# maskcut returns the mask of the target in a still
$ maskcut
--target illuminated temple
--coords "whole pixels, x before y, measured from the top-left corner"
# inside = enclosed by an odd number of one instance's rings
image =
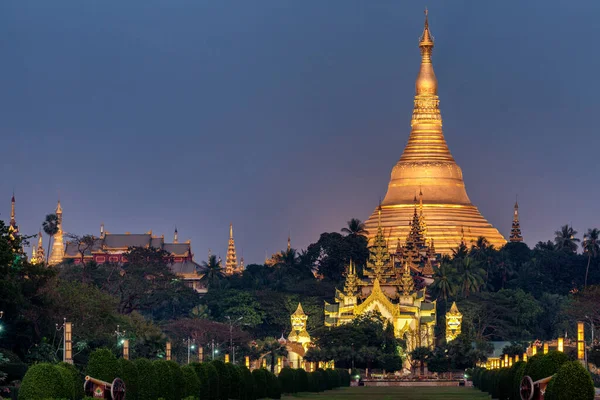
[[[355,265],[351,262],[347,269],[345,282],[343,290],[336,289],[334,303],[330,304],[326,302],[324,309],[326,326],[338,326],[352,321],[357,317],[368,313],[377,312],[389,323],[393,324],[395,337],[406,340],[408,353],[417,347],[423,346],[432,348],[435,342],[434,330],[436,323],[436,302],[427,300],[425,287],[421,289],[416,288],[414,275],[422,272],[415,266],[411,265],[411,252],[397,263],[394,259],[384,237],[382,226],[378,225],[373,243],[369,248],[369,257],[364,272],[365,278],[361,279],[357,274]],[[426,265],[431,264],[426,261]]]
[[[412,130],[402,156],[392,170],[387,193],[381,205],[381,224],[386,240],[390,243],[404,240],[410,232],[413,215],[415,196],[419,195],[424,217],[427,221],[427,236],[435,245],[436,251],[442,254],[448,254],[462,242],[468,245],[482,235],[492,244],[498,248],[507,242],[499,231],[488,222],[471,202],[466,191],[461,169],[455,161],[449,150],[442,131],[442,121],[437,90],[437,82],[431,61],[434,40],[429,30],[428,20],[426,15],[424,30],[419,42],[421,57],[420,69],[416,82],[416,92],[411,123]],[[374,238],[378,230],[378,215],[376,210],[366,222],[366,228],[369,233],[370,239]]]

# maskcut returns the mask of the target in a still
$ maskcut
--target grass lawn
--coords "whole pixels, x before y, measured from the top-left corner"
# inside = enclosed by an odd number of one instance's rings
[[[352,387],[348,388],[342,388],[322,393],[303,393],[293,396],[288,396],[282,397],[286,400],[291,400],[296,398],[322,400],[391,400],[395,399],[410,400],[478,400],[489,399],[489,395],[471,387]]]

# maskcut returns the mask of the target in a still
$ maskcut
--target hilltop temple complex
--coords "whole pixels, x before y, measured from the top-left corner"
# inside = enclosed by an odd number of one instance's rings
[[[448,254],[462,242],[469,244],[482,235],[495,247],[500,247],[507,242],[504,238],[481,214],[475,205],[471,203],[466,191],[461,169],[457,164],[450,152],[442,130],[442,119],[439,106],[438,85],[431,60],[434,43],[426,16],[424,30],[419,42],[421,57],[421,65],[416,81],[416,92],[411,123],[412,128],[407,144],[401,157],[392,170],[387,193],[381,204],[381,225],[386,239],[391,243],[404,239],[413,228],[409,223],[412,219],[414,198],[418,195],[422,204],[422,214],[427,220],[427,235],[430,241],[435,243],[435,250],[442,254]],[[375,237],[378,227],[378,213],[376,209],[365,224],[371,240]]]

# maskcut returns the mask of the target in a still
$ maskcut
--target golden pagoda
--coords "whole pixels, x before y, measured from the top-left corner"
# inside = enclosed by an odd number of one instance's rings
[[[53,237],[52,249],[49,257],[48,264],[52,266],[62,263],[65,254],[65,250],[63,238],[62,215],[62,208],[59,200],[55,212],[58,218],[58,231]]]
[[[31,263],[34,264],[44,264],[45,262],[45,251],[44,253],[42,234],[41,229],[37,236],[38,240],[37,247],[36,246],[32,246],[32,252]]]
[[[426,11],[424,30],[419,42],[421,57],[420,69],[416,81],[416,92],[411,123],[412,130],[402,156],[392,170],[387,193],[381,205],[381,223],[386,233],[386,239],[393,242],[406,237],[412,227],[406,224],[413,219],[413,201],[416,194],[421,194],[420,206],[422,213],[420,217],[428,219],[426,229],[428,238],[435,241],[437,251],[442,254],[448,254],[461,243],[461,230],[464,230],[464,238],[467,245],[481,236],[486,237],[489,242],[497,247],[504,245],[506,240],[481,214],[471,202],[466,192],[461,169],[452,157],[444,137],[437,89],[438,85],[431,61],[434,39],[430,32]],[[377,232],[378,217],[377,209],[366,222],[366,228],[372,240]]]
[[[229,236],[228,247],[225,266],[225,275],[231,275],[242,272],[244,267],[243,266],[243,258],[241,263],[239,265],[237,261],[237,256],[233,234],[233,227],[230,222]]]
[[[511,233],[509,239],[510,242],[523,242],[523,238],[521,232],[519,217],[519,210],[518,201],[516,201],[514,207],[514,212],[512,225],[511,229]]]

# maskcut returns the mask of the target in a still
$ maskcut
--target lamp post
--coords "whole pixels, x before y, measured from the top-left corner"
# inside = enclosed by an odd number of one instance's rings
[[[194,350],[195,348],[195,339],[191,339],[189,336],[188,338],[183,340],[183,344],[187,344],[187,364],[190,364],[191,350]]]
[[[3,317],[4,311],[0,311],[0,321]],[[0,333],[3,329],[3,327],[1,323],[0,324]]]
[[[218,354],[219,350],[217,349],[215,349],[215,342],[213,338],[211,342],[212,352],[212,360],[216,359],[215,358],[215,354]]]
[[[232,330],[234,325],[243,319],[243,316],[240,317],[232,321],[231,317],[229,316],[225,316],[225,317],[228,321],[229,325],[230,339],[230,353],[232,353],[233,360],[233,364],[235,364],[235,350],[233,346],[233,341]]]

